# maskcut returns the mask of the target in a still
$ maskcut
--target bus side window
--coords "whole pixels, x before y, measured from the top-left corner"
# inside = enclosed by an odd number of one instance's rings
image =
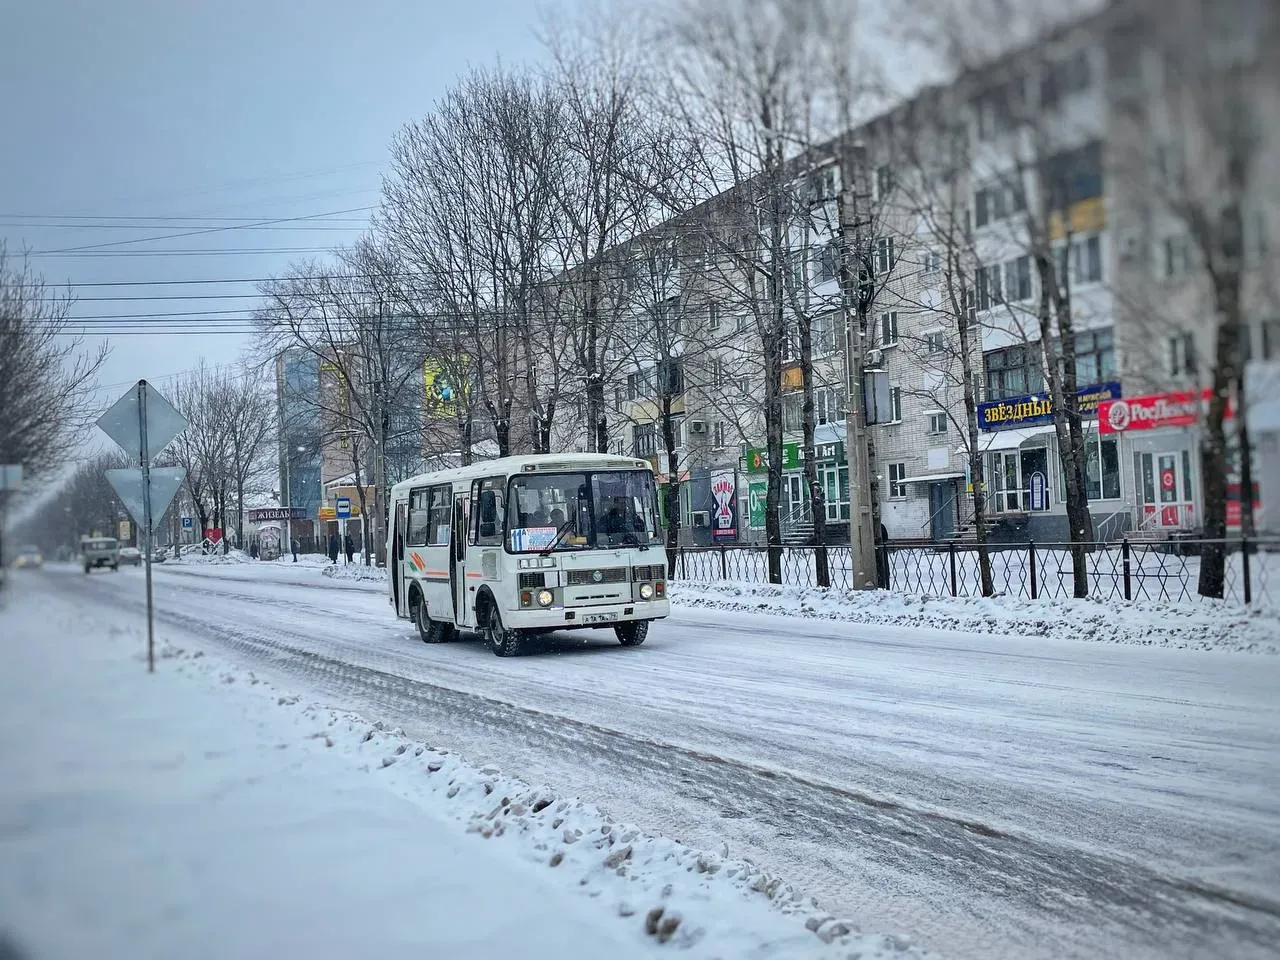
[[[504,522],[505,503],[504,478],[490,478],[481,481],[480,486],[476,543],[480,545],[496,545],[502,542]]]

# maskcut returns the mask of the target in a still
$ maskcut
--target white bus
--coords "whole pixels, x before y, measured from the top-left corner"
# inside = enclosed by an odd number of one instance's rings
[[[602,454],[514,456],[417,476],[396,484],[391,491],[387,549],[391,601],[399,617],[413,620],[426,643],[445,642],[459,629],[479,630],[497,656],[517,656],[525,636],[577,628],[611,628],[624,646],[643,643],[650,621],[668,616],[665,556],[658,519],[653,472],[647,461]]]

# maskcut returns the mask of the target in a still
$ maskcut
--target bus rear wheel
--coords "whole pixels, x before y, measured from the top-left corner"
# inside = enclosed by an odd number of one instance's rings
[[[414,606],[415,620],[421,638],[425,643],[434,644],[446,642],[449,638],[451,630],[451,625],[431,619],[428,613],[426,604],[421,597],[417,596]]]
[[[488,607],[488,615],[484,629],[484,634],[490,648],[494,654],[500,657],[513,657],[519,655],[523,639],[523,635],[520,631],[509,629],[502,623],[501,616],[496,604],[490,603]]]
[[[616,625],[614,629],[619,642],[624,646],[639,646],[645,641],[650,623],[642,620],[623,623]]]

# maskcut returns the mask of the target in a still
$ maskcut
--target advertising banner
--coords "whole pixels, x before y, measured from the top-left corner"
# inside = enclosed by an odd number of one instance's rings
[[[714,473],[711,478],[711,491],[714,503],[711,520],[712,537],[716,540],[737,539],[738,532],[737,477],[734,471]]]
[[[988,431],[995,431],[1027,427],[1053,423],[1053,405],[1048,393],[988,401],[977,405],[978,428]],[[1122,395],[1121,385],[1117,382],[1107,382],[1078,389],[1077,394],[1081,415],[1086,418],[1098,414],[1101,403],[1119,399]]]

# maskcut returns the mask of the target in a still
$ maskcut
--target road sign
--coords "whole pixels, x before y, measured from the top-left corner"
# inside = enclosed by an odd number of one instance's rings
[[[143,472],[139,469],[115,469],[105,471],[108,480],[134,520],[145,528],[146,514],[143,491]],[[150,470],[151,517],[162,516],[185,480],[185,469],[180,467],[170,468],[155,468]]]
[[[192,516],[182,516],[182,526],[183,530],[189,530],[194,529],[194,524]]]
[[[99,418],[96,424],[134,459],[150,461],[187,427],[187,421],[160,393],[144,380],[127,392]],[[145,402],[145,417],[146,450],[142,449],[142,409]]]
[[[118,539],[121,541],[126,541],[130,538],[131,528],[130,520],[121,520],[118,524]]]
[[[350,498],[344,497],[339,497],[335,499],[335,514],[337,519],[350,519],[352,514],[352,507]]]
[[[139,463],[139,469],[106,470],[107,479],[141,528],[145,573],[148,650],[148,671],[154,673],[154,610],[152,576],[152,559],[155,516],[164,514],[185,478],[185,470],[181,468],[151,468],[151,460],[188,425],[186,419],[145,380],[141,380],[98,419],[98,426]]]

